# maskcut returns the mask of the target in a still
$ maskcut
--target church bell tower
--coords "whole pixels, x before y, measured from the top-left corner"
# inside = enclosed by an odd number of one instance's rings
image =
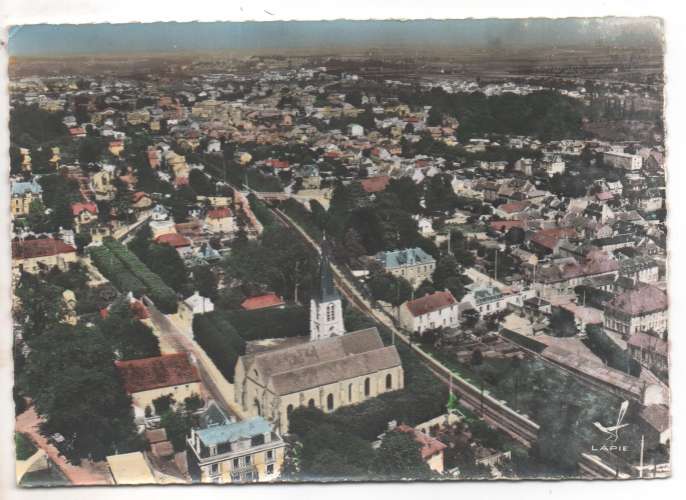
[[[343,321],[341,298],[334,284],[332,271],[329,260],[329,251],[328,244],[325,237],[321,244],[322,250],[320,265],[320,284],[311,301],[310,308],[310,341],[323,339],[344,334],[345,332]]]

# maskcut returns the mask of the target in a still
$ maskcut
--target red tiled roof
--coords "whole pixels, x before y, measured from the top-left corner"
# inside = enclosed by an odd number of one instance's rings
[[[12,259],[23,259],[45,257],[65,253],[76,252],[76,248],[63,242],[64,241],[50,238],[44,239],[12,241]]]
[[[415,429],[404,424],[396,426],[395,430],[399,432],[403,432],[411,435],[415,441],[421,445],[421,454],[423,459],[426,460],[448,447],[442,442],[437,439],[427,435],[420,431],[415,430]]]
[[[208,211],[207,216],[208,218],[213,219],[220,219],[228,217],[231,215],[231,210],[227,207],[222,207],[224,208],[219,208],[213,209]]]
[[[114,361],[122,379],[124,387],[129,394],[155,389],[175,386],[197,382],[200,382],[200,377],[196,368],[190,362],[186,353],[176,353],[155,357],[125,361]]]
[[[246,310],[254,310],[283,305],[284,303],[283,299],[274,293],[269,293],[262,295],[253,297],[245,299],[241,304],[241,307]]]
[[[175,233],[169,233],[158,236],[155,241],[160,244],[166,244],[172,246],[176,248],[181,247],[190,246],[191,243],[189,239],[179,234]]]
[[[98,213],[98,209],[96,204],[92,202],[83,203],[77,202],[79,203],[72,203],[71,206],[73,216],[79,216],[83,211],[87,211],[94,215]]]
[[[545,248],[553,250],[556,246],[561,238],[571,238],[577,236],[576,230],[571,227],[566,228],[552,228],[539,230],[532,236],[531,241]]]
[[[529,204],[526,200],[521,202],[515,202],[507,203],[500,205],[497,209],[509,214],[519,212],[525,209]]]
[[[507,221],[494,221],[490,222],[490,226],[493,230],[503,232],[509,231],[508,230],[513,227],[518,227],[524,229],[525,227],[524,221],[518,220],[511,220]]]
[[[449,291],[439,291],[432,294],[428,294],[412,301],[408,301],[406,304],[411,314],[416,317],[444,308],[451,305],[456,304],[456,300]]]
[[[70,135],[74,136],[75,135],[85,135],[85,129],[80,127],[72,127],[74,128],[70,128],[69,131]]]
[[[370,193],[379,192],[385,190],[388,185],[390,181],[390,176],[378,176],[376,177],[371,177],[360,181],[361,186],[365,192]]]

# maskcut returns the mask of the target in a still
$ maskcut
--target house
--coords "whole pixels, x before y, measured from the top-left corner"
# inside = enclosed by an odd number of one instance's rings
[[[256,310],[270,308],[280,308],[285,306],[285,301],[274,292],[269,293],[245,299],[241,304],[241,308],[245,310]]]
[[[621,152],[611,151],[603,152],[603,162],[609,166],[614,168],[632,171],[640,170],[642,168],[643,160],[641,156]]]
[[[627,342],[627,346],[629,351],[630,356],[644,366],[656,373],[665,373],[668,369],[668,342],[657,336],[639,332],[632,335]]]
[[[665,445],[669,446],[671,439],[671,433],[670,410],[668,406],[663,404],[653,404],[641,408],[638,415],[641,425],[642,434],[645,436],[645,443],[649,450],[659,444]]]
[[[214,233],[230,233],[234,231],[234,218],[231,211],[228,207],[223,207],[219,208],[215,208],[208,211],[205,219],[205,223],[210,231]]]
[[[550,156],[543,159],[539,162],[539,168],[545,172],[548,177],[552,177],[555,175],[560,175],[564,173],[566,166],[560,155],[553,155],[555,156]]]
[[[48,269],[53,267],[57,267],[62,270],[67,270],[69,264],[77,261],[76,248],[58,239],[50,238],[26,240],[18,240],[12,241],[12,268],[14,272],[21,272],[36,273],[42,268]]]
[[[459,316],[458,303],[451,293],[447,291],[440,291],[406,302],[400,306],[400,323],[405,330],[412,332],[421,333],[428,329],[456,327],[459,321]]]
[[[619,263],[619,275],[637,281],[648,283],[656,283],[659,279],[659,266],[656,260],[648,256],[636,256],[638,257],[622,259]]]
[[[346,128],[347,134],[351,137],[360,137],[364,135],[364,129],[361,125],[353,123],[350,123]]]
[[[416,443],[420,444],[420,451],[423,461],[426,462],[430,469],[435,472],[441,474],[444,470],[444,451],[448,446],[436,438],[428,435],[416,429],[404,424],[400,424],[394,428],[391,432],[402,432],[410,435]]]
[[[179,319],[185,323],[190,329],[192,326],[193,319],[195,315],[208,313],[214,311],[214,304],[211,299],[201,296],[197,290],[194,294],[179,303],[178,312]]]
[[[175,353],[160,356],[124,361],[116,360],[115,365],[125,390],[132,399],[135,417],[139,422],[155,414],[154,400],[164,396],[170,395],[176,403],[183,403],[185,399],[194,395],[200,395],[204,392],[198,370],[190,361],[187,353]]]
[[[281,437],[264,418],[258,416],[239,422],[232,422],[212,400],[207,410],[199,417],[199,425],[192,427],[187,441],[188,449],[187,454],[190,473],[194,480],[203,483],[217,483],[217,484],[272,481],[279,477],[284,460],[285,444]]]
[[[512,202],[503,204],[498,206],[495,210],[495,215],[502,218],[502,219],[509,220],[519,219],[521,214],[530,204],[528,201],[521,201],[519,202]]]
[[[637,333],[652,332],[661,337],[665,335],[667,328],[667,314],[668,302],[666,293],[657,287],[645,283],[635,282],[631,288],[617,295],[607,303],[605,311],[604,328],[610,332],[616,333],[627,339]]]
[[[280,432],[287,432],[290,413],[299,406],[317,407],[328,414],[340,407],[359,403],[383,393],[404,388],[404,374],[400,358],[395,346],[385,346],[375,327],[288,346],[239,356],[235,371],[235,399],[248,417],[261,416],[271,421]]]
[[[34,178],[29,182],[21,182],[11,181],[11,214],[13,217],[20,216],[24,216],[29,214],[31,204],[34,200],[41,201],[42,197],[42,187]]]
[[[74,219],[74,228],[77,233],[82,231],[83,227],[97,222],[98,218],[98,206],[93,202],[88,202],[84,203],[78,202],[71,204],[72,215]]]
[[[114,199],[116,192],[116,188],[113,182],[115,178],[115,173],[116,167],[113,165],[104,165],[101,170],[91,175],[90,182],[91,189],[95,194],[95,198],[98,202],[102,200],[109,201]]]
[[[174,232],[158,235],[155,240],[158,244],[169,245],[175,248],[182,258],[189,257],[192,255],[192,250],[191,241],[187,238]]]
[[[117,140],[115,141],[111,141],[109,144],[108,149],[111,154],[118,157],[124,149],[124,141]]]
[[[106,460],[109,470],[110,476],[114,484],[119,485],[142,485],[157,484],[152,470],[143,453],[139,451],[135,452],[106,456]]]
[[[536,296],[535,292],[531,290],[515,293],[504,293],[496,287],[490,286],[481,286],[474,289],[464,296],[460,304],[463,305],[468,304],[473,308],[477,310],[481,316],[485,316],[505,310],[507,306],[511,304],[517,307],[523,307],[525,301]]]
[[[381,264],[386,272],[398,277],[405,278],[415,289],[425,280],[431,280],[431,278],[436,266],[436,260],[430,255],[420,248],[416,247],[407,249],[387,251],[378,253],[375,257],[377,261]]]
[[[540,255],[553,254],[558,252],[561,244],[567,239],[576,237],[577,233],[576,229],[572,227],[563,227],[561,228],[554,228],[542,229],[533,234],[529,242],[531,250]]]
[[[377,176],[375,177],[370,177],[359,181],[362,188],[365,192],[370,194],[379,192],[384,191],[387,187],[390,181],[390,176]]]

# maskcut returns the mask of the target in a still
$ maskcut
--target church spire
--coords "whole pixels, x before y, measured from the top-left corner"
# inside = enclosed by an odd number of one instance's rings
[[[325,233],[321,245],[321,253],[319,274],[320,278],[319,287],[317,291],[317,300],[320,302],[326,302],[341,299],[335,286],[329,257],[330,247],[329,243],[326,239]]]

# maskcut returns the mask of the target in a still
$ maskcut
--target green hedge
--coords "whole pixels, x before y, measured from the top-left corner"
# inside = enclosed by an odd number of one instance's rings
[[[131,291],[134,295],[139,296],[145,294],[153,301],[160,311],[166,314],[175,313],[177,309],[177,300],[176,293],[169,287],[164,282],[158,275],[154,273],[139,259],[121,243],[111,238],[103,239],[103,245],[90,250],[90,254],[97,268],[123,292]]]
[[[260,222],[265,228],[271,226],[273,226],[276,222],[275,218],[270,209],[260,200],[252,193],[248,195],[248,199],[250,207],[253,213]]]
[[[309,335],[309,317],[308,312],[304,307],[297,305],[277,309],[267,309],[252,311],[237,310],[225,311],[219,313],[240,332],[241,337],[247,341],[271,338],[280,338]]]
[[[229,382],[233,383],[235,366],[239,356],[245,353],[245,342],[233,326],[217,313],[213,312],[194,316],[193,321],[193,330],[194,338],[210,357],[221,372]]]

